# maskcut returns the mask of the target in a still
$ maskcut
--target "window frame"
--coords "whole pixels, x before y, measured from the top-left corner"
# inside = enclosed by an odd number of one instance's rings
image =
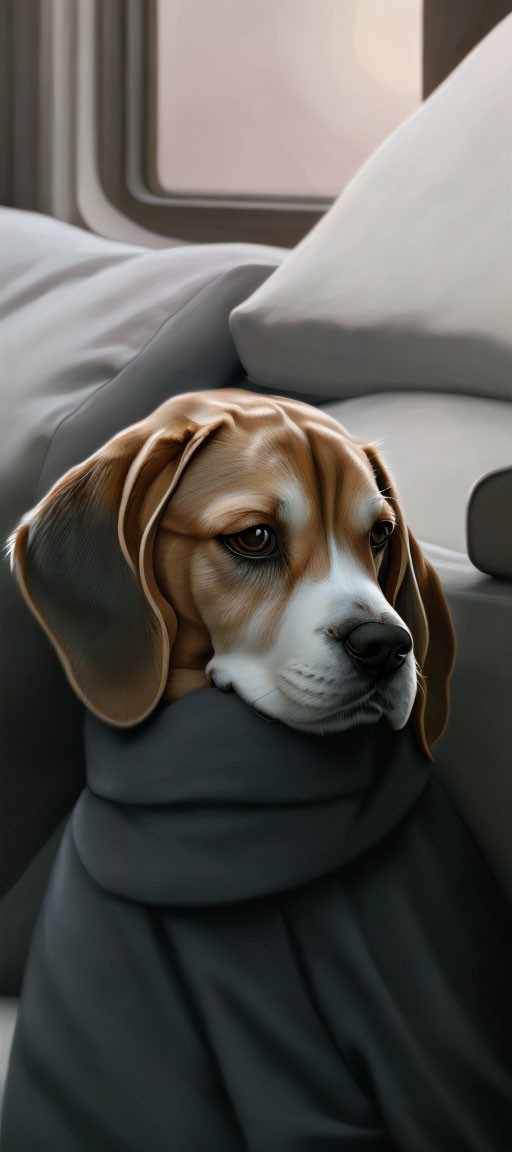
[[[251,242],[292,248],[308,232],[332,204],[333,198],[273,197],[234,197],[171,195],[159,193],[151,187],[148,176],[155,147],[154,139],[147,139],[149,102],[155,97],[149,83],[151,58],[155,55],[156,0],[109,0],[108,5],[96,0],[96,10],[98,171],[105,194],[114,206],[124,214],[148,229],[182,242]]]

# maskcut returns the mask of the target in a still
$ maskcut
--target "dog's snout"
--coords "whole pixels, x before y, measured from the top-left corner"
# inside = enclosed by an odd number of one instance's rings
[[[357,626],[343,639],[344,646],[353,661],[372,679],[379,680],[395,672],[403,664],[412,648],[412,640],[408,631],[398,625],[391,623],[368,622]]]

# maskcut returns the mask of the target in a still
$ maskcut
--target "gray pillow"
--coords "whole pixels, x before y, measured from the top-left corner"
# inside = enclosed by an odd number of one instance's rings
[[[278,392],[290,387],[339,399],[373,392],[416,388],[512,399],[512,151],[512,15],[497,26],[432,95],[377,150],[326,215],[255,294],[235,308],[230,321],[237,349],[252,381]]]
[[[272,271],[282,257],[282,250],[243,244],[203,245],[147,250],[111,242],[37,214],[1,209],[0,226],[3,272],[0,294],[0,343],[4,367],[0,417],[5,432],[0,470],[0,532],[2,541],[63,472],[89,455],[118,431],[145,416],[170,396],[185,391],[239,385],[245,378],[228,328],[228,313]],[[26,945],[53,854],[42,850],[71,807],[82,785],[83,760],[82,743],[83,708],[70,688],[51,645],[25,605],[4,556],[0,569],[0,605],[2,640],[0,651],[2,767],[0,786],[0,993],[18,989]]]

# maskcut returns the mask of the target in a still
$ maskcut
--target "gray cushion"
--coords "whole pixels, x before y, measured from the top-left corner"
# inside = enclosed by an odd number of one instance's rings
[[[145,416],[172,394],[239,384],[244,376],[228,328],[228,312],[274,269],[282,256],[280,250],[242,244],[176,247],[155,251],[117,244],[36,214],[4,209],[0,210],[0,241],[3,275],[0,290],[0,342],[4,364],[0,418],[5,431],[0,472],[0,535],[4,541],[22,516],[67,469],[92,453],[116,432]],[[46,864],[30,877],[30,901],[21,879],[30,861],[61,823],[82,785],[82,739],[83,707],[69,686],[51,645],[24,603],[4,557],[0,569],[2,718],[2,773],[0,781],[0,937],[0,992],[17,991],[21,974],[20,959],[47,874]],[[18,882],[18,902],[8,891]]]
[[[476,570],[466,555],[423,543],[423,552],[433,565],[441,581],[451,612],[457,640],[456,662],[451,685],[451,707],[449,724],[443,736],[434,746],[435,769],[446,784],[507,892],[512,892],[512,857],[511,842],[512,778],[510,769],[512,740],[512,665],[509,639],[512,635],[512,581],[493,580]]]

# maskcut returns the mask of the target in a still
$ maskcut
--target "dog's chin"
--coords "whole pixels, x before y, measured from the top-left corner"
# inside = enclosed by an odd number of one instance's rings
[[[395,731],[403,728],[410,718],[417,690],[416,677],[410,666],[404,668],[396,675],[377,683],[361,683],[359,691],[354,691],[354,686],[348,699],[340,694],[337,699],[325,700],[325,708],[309,707],[306,701],[288,697],[288,693],[280,691],[270,699],[273,715],[287,725],[300,731],[322,735],[340,732],[360,726],[377,723],[383,717]],[[262,701],[260,708],[265,709],[268,701]]]
[[[339,733],[357,727],[376,723],[384,716],[394,729],[402,728],[407,721],[410,709],[406,714],[401,710],[402,714],[395,709],[387,711],[385,703],[375,688],[361,695],[359,699],[350,704],[339,703],[337,707],[323,711],[316,709],[314,715],[305,704],[301,710],[296,704],[292,709],[287,701],[275,701],[270,708],[253,702],[250,697],[237,687],[232,685],[232,690],[244,700],[258,716],[268,722],[281,724],[304,733],[323,735]]]
[[[403,683],[362,685],[361,690],[354,698],[347,700],[340,695],[336,700],[330,699],[325,701],[325,709],[319,703],[313,708],[305,701],[290,697],[275,684],[261,682],[249,684],[225,670],[216,669],[209,677],[210,682],[223,691],[233,691],[261,718],[268,722],[280,723],[304,733],[323,735],[346,731],[355,727],[377,723],[383,716],[394,730],[404,728],[411,713],[415,695],[412,684]]]
[[[373,700],[362,703],[345,710],[341,710],[318,717],[310,718],[283,718],[282,722],[299,731],[321,735],[332,734],[345,731],[352,728],[375,723],[379,721],[383,714],[382,706],[378,700]]]
[[[386,711],[385,705],[377,698],[348,709],[313,717],[290,717],[284,709],[282,715],[271,715],[260,708],[252,706],[253,711],[261,718],[272,723],[281,723],[286,726],[301,732],[312,734],[324,735],[339,733],[358,727],[377,723],[381,718],[385,718],[393,730],[399,730],[404,727],[409,718],[409,711],[405,716]]]

